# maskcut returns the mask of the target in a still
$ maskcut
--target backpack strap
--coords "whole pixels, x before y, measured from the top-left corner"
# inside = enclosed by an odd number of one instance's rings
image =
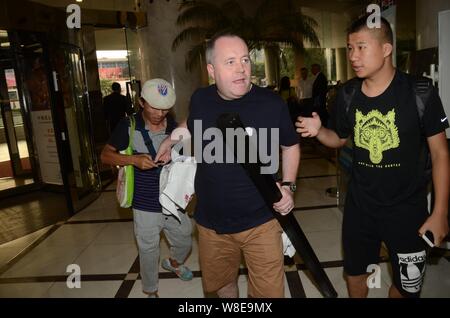
[[[420,125],[422,132],[424,131],[423,121],[423,117],[426,105],[431,94],[433,86],[431,80],[424,77],[417,77],[414,81],[413,89],[415,94],[417,110],[419,115]]]
[[[133,153],[133,140],[135,128],[135,120],[134,116],[129,116],[129,126],[130,124],[129,141],[127,149],[126,147],[125,153],[128,155],[132,155]]]
[[[148,130],[147,130],[144,128],[140,129],[139,130],[144,140],[146,146],[152,158],[155,158],[157,154],[152,142],[151,138],[150,138]]]
[[[431,157],[428,145],[425,134],[425,129],[423,119],[425,108],[431,95],[433,88],[432,82],[429,78],[421,77],[412,77],[412,88],[415,95],[417,111],[419,119],[419,123],[422,137],[422,141],[421,150],[419,154],[419,162],[423,163],[419,167],[419,173],[424,176],[424,180],[427,184],[431,180],[432,172],[432,166]]]
[[[139,130],[141,133],[145,143],[150,155],[154,158],[155,158],[157,153],[152,142],[151,138],[150,138],[148,130],[144,128]],[[171,115],[166,117],[167,123],[165,133],[165,134],[170,135],[171,132],[177,127],[177,123],[176,122]]]
[[[343,88],[343,97],[345,105],[345,113],[348,115],[350,111],[351,104],[354,97],[357,89],[361,84],[362,80],[358,78],[353,78],[346,83]]]

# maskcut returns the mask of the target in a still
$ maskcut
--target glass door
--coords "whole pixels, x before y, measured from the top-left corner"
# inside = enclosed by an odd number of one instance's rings
[[[94,197],[98,196],[101,185],[96,154],[94,146],[91,111],[89,101],[84,61],[81,49],[75,46],[69,44],[65,45],[60,44],[52,52],[52,63],[55,69],[53,77],[56,81],[55,89],[57,97],[56,100],[57,105],[56,108],[59,112],[64,112],[61,117],[65,118],[64,125],[66,129],[62,136],[62,141],[68,143],[70,154],[71,168],[65,172],[67,176],[70,189],[70,193],[75,211],[79,210],[91,201]]]
[[[30,184],[34,182],[31,158],[32,154],[29,142],[27,125],[25,118],[25,110],[22,98],[22,94],[18,79],[16,78],[17,73],[12,55],[8,34],[6,31],[0,30],[0,40],[1,44],[0,57],[0,191],[24,185]]]

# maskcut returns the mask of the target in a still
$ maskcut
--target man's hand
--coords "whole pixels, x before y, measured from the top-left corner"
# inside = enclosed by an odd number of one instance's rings
[[[155,157],[155,162],[161,161],[167,164],[171,159],[171,154],[172,146],[178,143],[178,142],[190,139],[191,135],[188,129],[187,130],[187,125],[186,121],[182,121],[177,128],[173,130],[171,134],[165,139],[162,142]],[[183,153],[186,155],[191,155],[189,154]]]
[[[422,235],[427,231],[432,231],[434,238],[434,246],[439,247],[449,231],[448,222],[446,217],[441,217],[442,214],[438,214],[433,212],[427,219],[424,223],[419,230],[419,234]]]
[[[133,165],[142,170],[147,170],[158,166],[152,159],[150,155],[146,154],[141,154],[137,155],[133,155],[132,161],[133,159]]]
[[[321,122],[320,118],[316,112],[312,112],[312,117],[305,117],[299,116],[296,121],[295,126],[298,127],[296,131],[301,134],[302,137],[316,137],[319,133],[319,131],[321,127]]]
[[[162,161],[165,163],[168,163],[171,159],[171,151],[173,142],[172,142],[170,136],[163,140],[163,142],[161,144],[155,157],[155,162]]]
[[[291,211],[294,207],[294,201],[293,194],[290,190],[285,187],[282,187],[277,181],[277,185],[280,190],[282,194],[282,197],[280,201],[273,204],[273,206],[274,210],[278,212],[282,215],[286,215],[291,212]]]

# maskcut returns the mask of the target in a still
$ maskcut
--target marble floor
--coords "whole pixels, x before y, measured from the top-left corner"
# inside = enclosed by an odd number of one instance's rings
[[[0,199],[0,251],[3,244],[17,239],[34,232],[46,226],[54,224],[58,222],[67,220],[70,215],[64,194],[40,190],[41,191],[33,191],[29,193]]]
[[[45,227],[38,231],[7,243],[0,245],[0,297],[25,298],[146,298],[141,289],[138,254],[133,233],[132,215],[130,209],[120,209],[116,203],[113,183],[104,190],[100,197],[86,208],[69,219]],[[333,158],[323,153],[315,143],[305,141],[302,147],[302,161],[298,176],[298,191],[295,197],[296,208],[293,212],[315,252],[324,269],[340,298],[348,298],[343,275],[341,241],[342,212],[337,208],[337,199],[326,195],[327,188],[336,186],[336,167]],[[194,230],[194,241],[192,251],[186,262],[194,274],[193,280],[187,282],[179,280],[175,275],[160,268],[159,294],[160,298],[195,298],[212,297],[203,292],[198,256],[197,234]],[[293,259],[285,259],[285,295],[290,298],[318,298],[323,297],[301,259],[296,254]],[[441,250],[429,260],[422,297],[450,297],[450,252]],[[382,258],[380,286],[370,290],[369,297],[374,298],[386,297],[391,280],[386,258]],[[247,298],[247,282],[246,269],[243,263],[239,278],[240,297]],[[75,268],[81,271],[80,289],[71,278]],[[167,241],[163,238],[161,242],[161,258],[169,255]],[[380,255],[385,256],[386,252],[382,250]]]

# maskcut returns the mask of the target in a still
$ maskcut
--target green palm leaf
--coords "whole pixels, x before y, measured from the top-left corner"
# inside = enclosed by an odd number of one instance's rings
[[[196,1],[184,2],[179,6],[180,13],[177,20],[177,25],[185,27],[174,39],[172,45],[172,50],[176,50],[182,42],[193,41],[194,43],[186,55],[185,65],[188,70],[192,70],[204,57],[205,41],[219,31],[228,30],[241,36],[247,40],[250,51],[255,48],[260,49],[265,46],[275,43],[282,43],[286,46],[292,47],[300,51],[304,50],[304,41],[308,42],[313,46],[321,46],[314,28],[318,27],[317,22],[312,18],[303,14],[294,0],[264,0],[256,10],[254,16],[247,16],[237,0],[231,0],[219,5],[203,1]]]

